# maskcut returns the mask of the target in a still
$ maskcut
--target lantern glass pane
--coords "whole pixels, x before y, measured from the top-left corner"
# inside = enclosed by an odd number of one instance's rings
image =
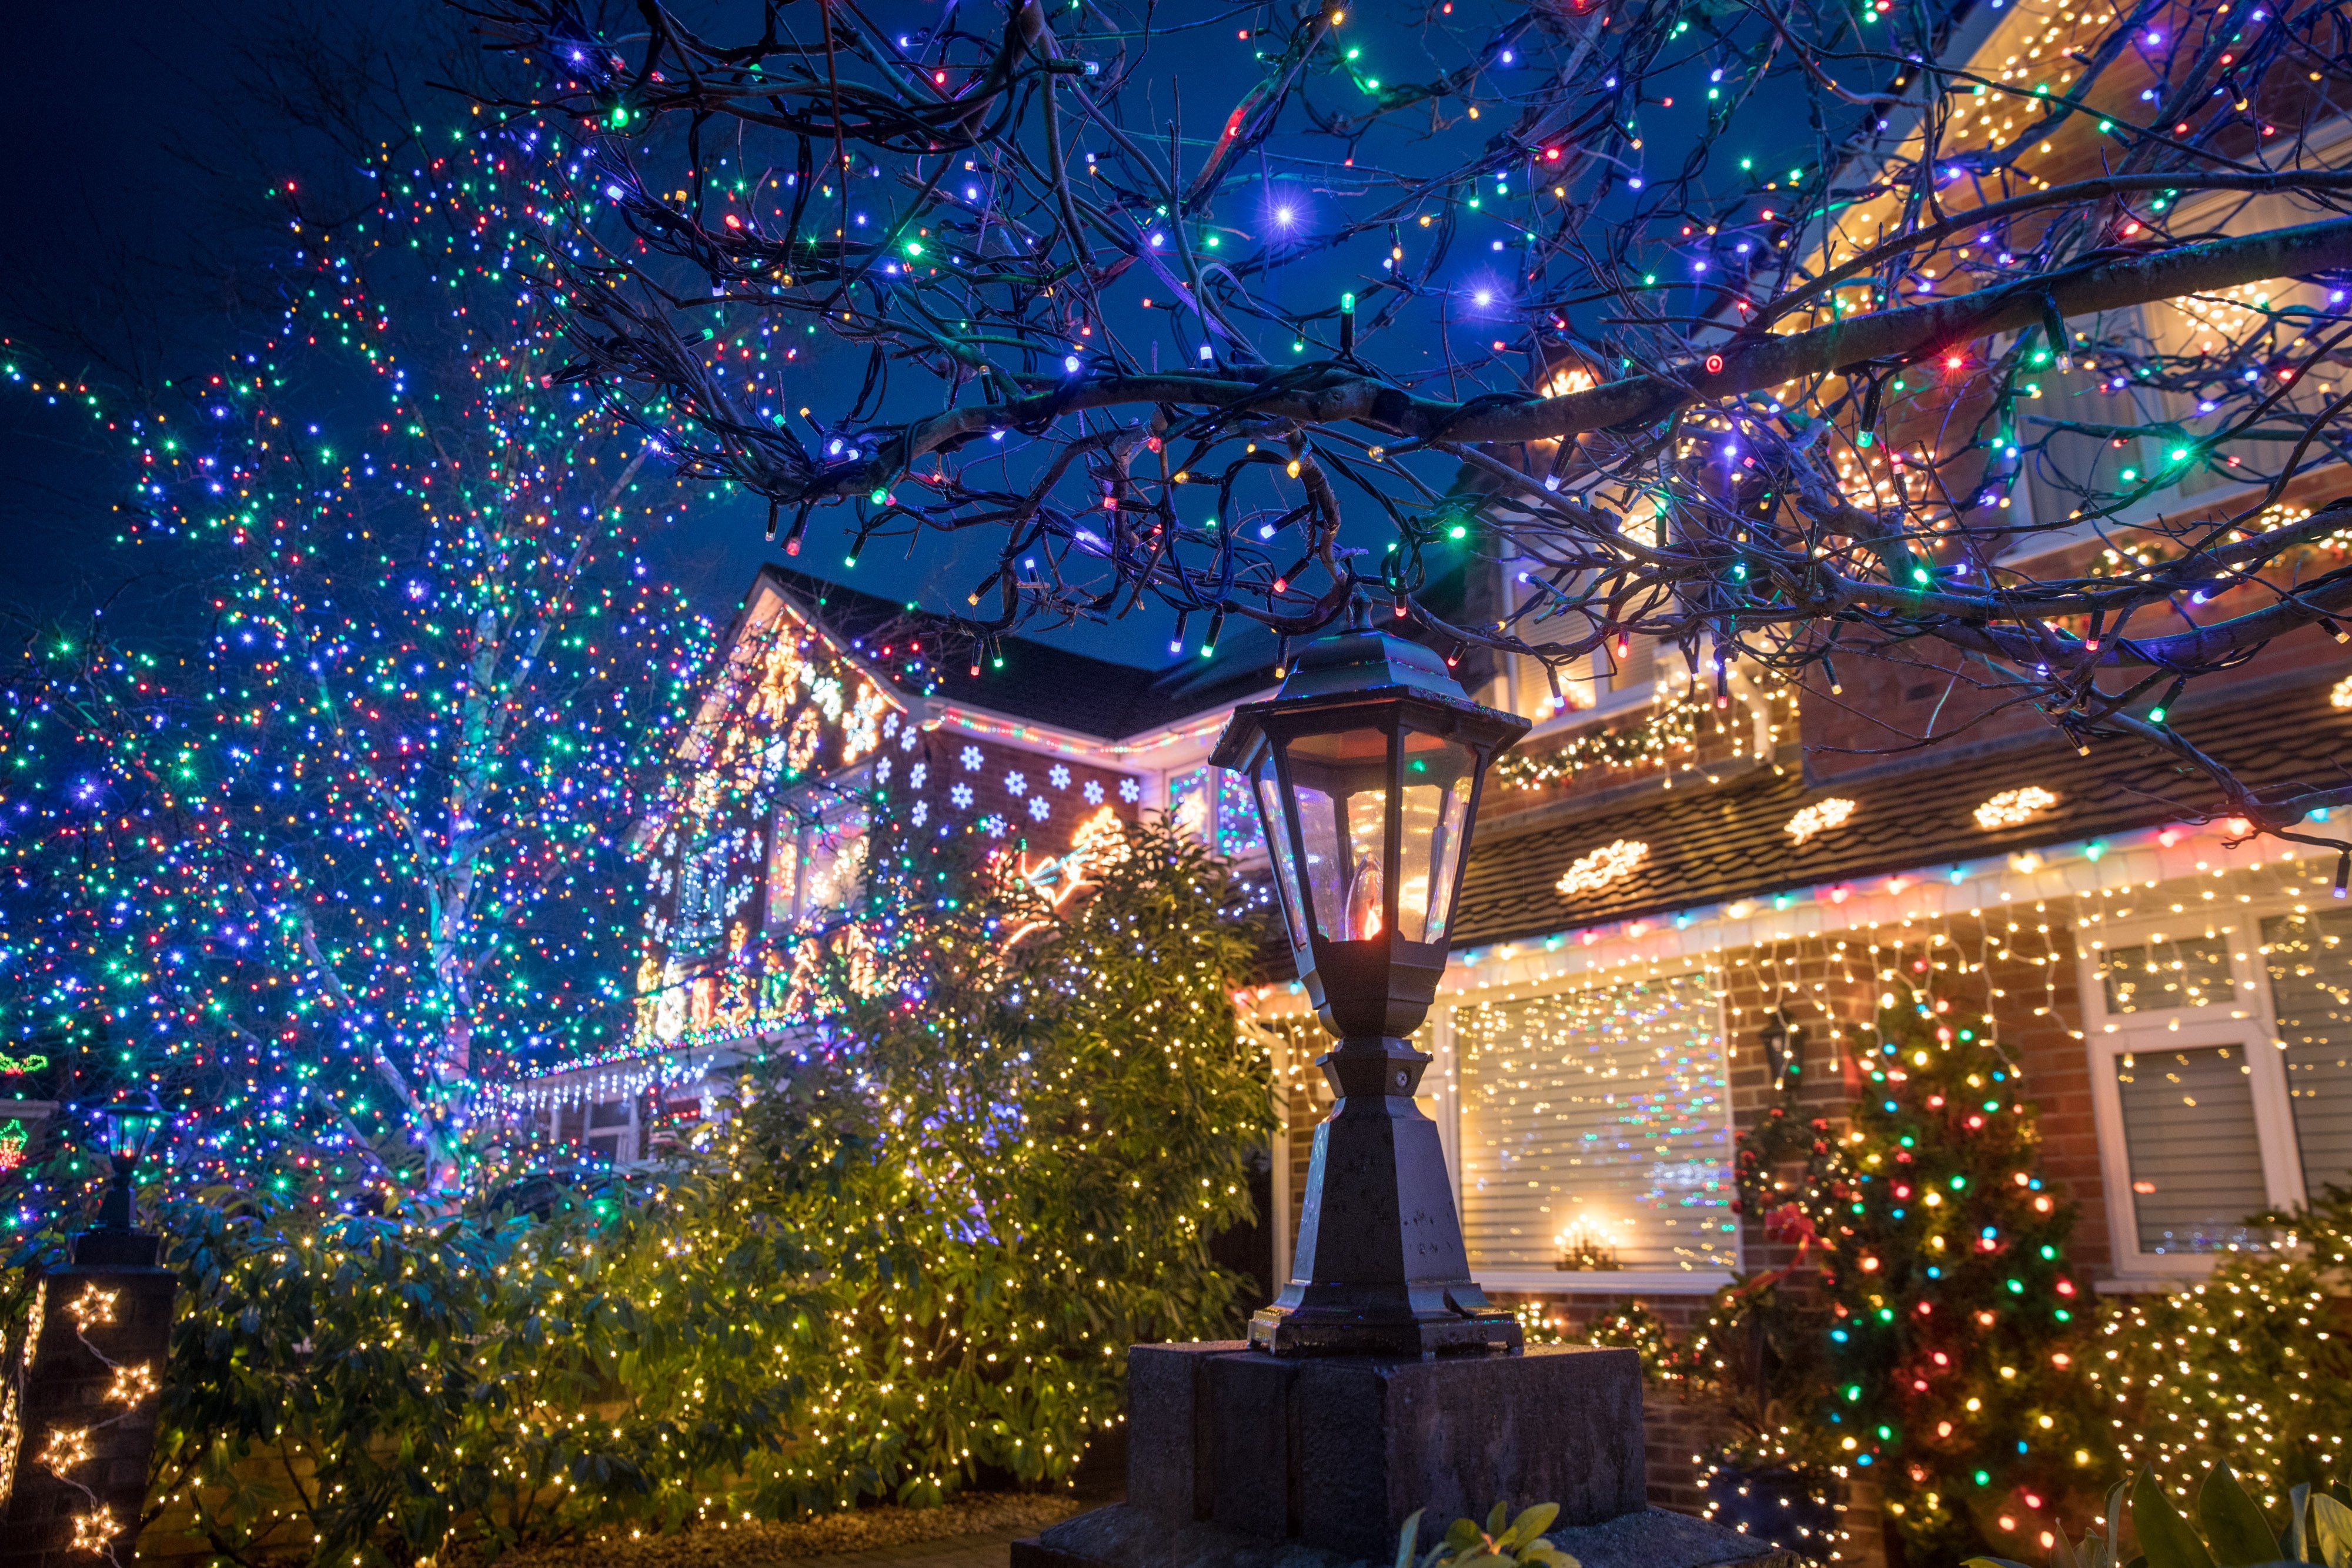
[[[1399,932],[1408,941],[1436,943],[1444,939],[1459,876],[1477,758],[1470,749],[1456,741],[1409,730],[1404,733],[1398,905]]]
[[[164,1118],[159,1111],[134,1103],[119,1109],[109,1106],[104,1114],[109,1154],[116,1158],[129,1160],[142,1157],[151,1145]]]
[[[1274,863],[1278,896],[1294,948],[1304,951],[1309,944],[1301,912],[1303,896],[1290,834],[1287,812],[1270,754],[1259,762],[1255,778],[1255,790]]]
[[[1384,728],[1369,727],[1297,737],[1286,744],[1292,794],[1296,801],[1306,862],[1303,870],[1310,917],[1317,931],[1329,940],[1364,940],[1380,935],[1384,921],[1382,862],[1389,802],[1390,735]]]

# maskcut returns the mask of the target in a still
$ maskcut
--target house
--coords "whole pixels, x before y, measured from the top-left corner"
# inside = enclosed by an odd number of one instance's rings
[[[1024,867],[1044,873],[1100,826],[1166,809],[1229,853],[1264,858],[1254,806],[1204,764],[1232,704],[1273,687],[1274,642],[1238,632],[1208,659],[1158,673],[1087,657],[1019,637],[995,643],[983,667],[942,659],[903,605],[773,566],[761,570],[720,643],[712,679],[679,748],[671,785],[633,838],[650,893],[632,1025],[609,1052],[505,1087],[502,1097],[543,1136],[607,1163],[648,1158],[704,1113],[734,1064],[810,1030],[808,977],[823,947],[861,939],[840,917],[860,883],[869,810],[878,793],[891,794],[917,831],[970,828],[1016,851]]]

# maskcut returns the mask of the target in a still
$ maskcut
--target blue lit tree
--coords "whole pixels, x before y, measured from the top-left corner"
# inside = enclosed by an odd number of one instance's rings
[[[119,563],[173,613],[40,637],[7,695],[12,737],[5,1034],[16,1050],[99,1016],[106,1042],[59,1063],[76,1087],[151,1081],[196,1117],[176,1156],[191,1175],[394,1187],[455,1183],[466,1167],[479,1076],[624,1029],[636,884],[621,854],[643,768],[683,710],[704,629],[635,555],[642,530],[676,510],[675,484],[609,416],[578,396],[550,390],[549,334],[514,282],[515,226],[531,202],[530,140],[489,138],[430,161],[410,152],[379,169],[380,205],[339,228],[320,229],[290,205],[283,322],[226,366],[178,382],[162,406],[119,409],[18,365],[11,372],[29,393],[92,402],[130,476]]]

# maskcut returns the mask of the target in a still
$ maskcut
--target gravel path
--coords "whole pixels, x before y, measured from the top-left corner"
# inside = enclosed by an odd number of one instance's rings
[[[871,1507],[803,1521],[698,1527],[668,1536],[618,1537],[512,1553],[501,1559],[499,1568],[848,1568],[852,1565],[890,1564],[895,1568],[1004,1568],[1008,1542],[1093,1505],[1066,1494],[998,1493],[964,1496],[936,1508]]]

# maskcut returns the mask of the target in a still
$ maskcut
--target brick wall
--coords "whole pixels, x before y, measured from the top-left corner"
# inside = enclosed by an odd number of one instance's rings
[[[927,825],[1002,822],[1001,842],[1026,842],[1033,854],[1057,855],[1067,852],[1076,828],[1107,808],[1118,820],[1133,821],[1140,815],[1141,778],[1068,758],[1023,749],[945,726],[925,733],[911,751],[896,751],[891,789],[900,801],[928,803]]]

